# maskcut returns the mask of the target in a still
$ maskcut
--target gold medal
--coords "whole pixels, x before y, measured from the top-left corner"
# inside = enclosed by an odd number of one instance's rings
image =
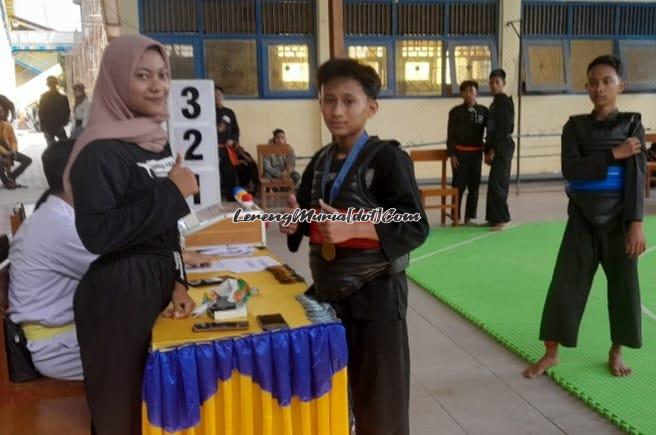
[[[329,262],[332,261],[336,258],[336,248],[334,244],[330,243],[323,243],[321,247],[321,252],[323,259]]]

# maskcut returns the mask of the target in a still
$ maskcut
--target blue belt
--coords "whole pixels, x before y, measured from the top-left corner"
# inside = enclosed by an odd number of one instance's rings
[[[610,192],[623,191],[624,187],[624,166],[609,166],[606,179],[595,181],[571,181],[566,186],[566,191],[579,192]]]

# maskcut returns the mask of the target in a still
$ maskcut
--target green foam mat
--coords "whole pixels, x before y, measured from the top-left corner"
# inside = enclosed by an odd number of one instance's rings
[[[527,361],[534,361],[543,355],[544,348],[538,337],[541,313],[564,229],[564,222],[544,222],[517,225],[503,232],[493,233],[483,228],[448,228],[433,230],[427,242],[413,253],[408,276],[450,307]],[[573,349],[561,347],[560,364],[546,372],[560,385],[625,431],[631,433],[656,434],[656,318],[643,313],[643,348],[638,350],[624,348],[624,357],[633,369],[633,374],[626,378],[615,378],[607,370],[607,353],[610,346],[610,334],[606,301],[606,279],[600,266],[594,282],[580,329],[578,347]],[[641,258],[639,266],[643,307],[656,314],[656,295],[653,289],[656,278],[656,252],[649,252]],[[649,219],[644,223],[648,246],[656,245],[656,219]]]

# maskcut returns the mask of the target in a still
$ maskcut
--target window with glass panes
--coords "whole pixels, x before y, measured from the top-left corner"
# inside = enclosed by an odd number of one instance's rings
[[[619,57],[624,65],[628,92],[656,91],[656,3],[602,2],[586,3],[524,0],[522,7],[522,32],[524,40],[524,87],[527,92],[583,93],[585,89],[587,65],[596,57],[606,54],[613,54]]]
[[[314,97],[313,72],[315,68],[315,26],[316,0],[140,0],[140,19],[142,32],[162,42],[171,56],[172,78],[209,78],[225,89],[226,95],[236,97]]]
[[[371,66],[378,72],[383,83],[382,96],[416,97],[446,96],[457,95],[460,83],[465,80],[474,80],[480,83],[482,93],[487,90],[488,75],[497,64],[498,14],[498,4],[496,0],[465,1],[459,0],[344,0],[344,23],[345,41],[348,56]]]

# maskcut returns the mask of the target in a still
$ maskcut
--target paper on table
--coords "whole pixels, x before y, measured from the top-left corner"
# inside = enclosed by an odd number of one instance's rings
[[[259,272],[264,270],[268,267],[280,265],[281,264],[269,256],[257,256],[253,257],[244,257],[225,259],[211,263],[208,267],[191,268],[187,269],[187,273],[204,273],[211,272],[228,271],[234,273]]]
[[[199,252],[206,255],[216,255],[226,257],[234,257],[251,255],[255,249],[253,246],[247,246],[245,245],[241,246],[229,245],[224,246],[220,246],[205,248],[200,250]]]

